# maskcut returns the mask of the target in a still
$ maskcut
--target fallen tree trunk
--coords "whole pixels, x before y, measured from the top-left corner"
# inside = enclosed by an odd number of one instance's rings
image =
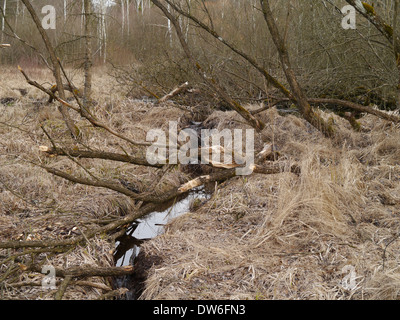
[[[158,98],[157,104],[162,103],[168,100],[169,100],[175,96],[187,90],[189,85],[189,82],[185,82],[185,83],[177,87],[163,97],[159,99]]]
[[[217,174],[201,176],[194,179],[181,186],[178,190],[181,194],[189,191],[202,185],[208,182],[221,181],[227,180],[231,178],[236,176],[236,169],[230,169],[228,170],[224,170]],[[268,163],[270,164],[263,165],[253,164],[251,167],[253,173],[266,174],[276,174],[281,173],[286,171],[298,174],[300,173],[300,168],[296,165],[290,165],[290,166],[286,163]]]
[[[311,104],[325,104],[334,106],[338,106],[351,109],[363,113],[367,113],[392,122],[396,123],[400,123],[400,117],[393,114],[390,114],[383,111],[366,106],[361,105],[353,102],[339,99],[327,98],[309,98],[308,101]],[[275,98],[282,102],[291,101],[290,99],[286,98]]]
[[[369,107],[358,104],[353,102],[337,99],[311,98],[313,99],[308,99],[309,103],[316,104],[314,103],[334,105],[345,107],[359,112],[371,114],[383,119],[394,122],[395,123],[399,123],[400,121],[400,117]]]
[[[74,246],[78,244],[87,242],[91,238],[99,234],[111,232],[124,225],[130,224],[139,219],[154,211],[159,207],[160,203],[164,203],[188,192],[194,188],[202,185],[208,182],[222,182],[236,176],[236,169],[229,169],[227,170],[221,169],[209,175],[199,177],[179,187],[174,187],[167,191],[162,195],[144,195],[135,193],[127,189],[131,194],[133,199],[152,201],[154,202],[145,203],[141,208],[126,216],[101,227],[92,230],[86,231],[84,236],[78,236],[72,239],[60,240],[30,241],[16,241],[0,242],[0,248],[12,248],[10,249],[42,247],[43,248],[50,248],[66,246]],[[254,164],[252,167],[253,173],[268,174],[276,174],[284,172],[291,172],[296,174],[300,174],[300,168],[296,165],[290,165],[287,163],[269,163],[262,165]],[[81,184],[94,185],[85,180],[76,182]],[[68,180],[75,182],[65,173],[62,177]],[[58,176],[56,169],[54,172],[49,171]],[[104,185],[102,187],[108,187]]]
[[[0,248],[4,249],[7,248],[13,249],[26,248],[33,248],[37,247],[44,248],[51,248],[58,247],[73,246],[87,242],[90,239],[99,234],[106,233],[110,232],[124,225],[129,224],[140,218],[153,211],[157,208],[158,204],[148,204],[128,215],[124,217],[109,223],[105,226],[96,228],[91,230],[85,231],[85,235],[75,237],[70,239],[58,240],[54,240],[20,241],[14,241],[0,242]]]
[[[9,44],[0,44],[0,48],[7,48],[12,46]]]

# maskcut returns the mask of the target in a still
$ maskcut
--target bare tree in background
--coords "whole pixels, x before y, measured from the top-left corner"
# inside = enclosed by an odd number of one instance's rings
[[[100,54],[103,58],[103,63],[105,63],[107,58],[107,22],[106,18],[107,8],[107,1],[105,0],[99,0],[98,5],[98,11],[97,13],[99,17],[99,21],[97,29],[98,33],[99,45],[99,50]]]
[[[290,86],[294,97],[301,112],[305,119],[315,127],[321,130],[324,134],[329,136],[333,135],[333,128],[326,123],[321,117],[314,113],[303,90],[300,85],[292,68],[288,51],[285,42],[280,33],[271,10],[270,5],[268,0],[260,0],[261,5],[264,17],[266,21],[274,43],[278,51],[283,70]]]
[[[53,73],[56,83],[60,98],[60,99],[65,100],[65,93],[62,78],[61,72],[60,63],[57,57],[53,46],[46,32],[42,26],[41,22],[29,0],[21,0],[29,12],[37,28],[40,33],[48,52],[51,60]],[[68,128],[74,138],[78,138],[79,134],[79,130],[70,116],[68,110],[66,106],[60,103],[59,110]]]
[[[92,52],[92,34],[93,16],[92,5],[91,0],[84,0],[84,27],[85,47],[85,51],[84,74],[84,88],[83,103],[86,108],[90,106],[89,105],[91,100],[92,88],[92,69],[93,65]]]
[[[394,0],[393,20],[393,24],[388,23],[390,22],[384,20],[374,7],[366,2],[362,2],[359,0],[346,0],[349,4],[355,7],[357,11],[376,27],[376,28],[387,40],[389,45],[393,47],[393,51],[395,58],[398,71],[399,79],[397,90],[397,105],[400,109],[400,33],[399,29],[400,13],[399,5],[400,0]]]
[[[255,117],[246,109],[236,101],[230,97],[224,88],[220,86],[216,80],[207,74],[196,60],[193,55],[183,33],[178,19],[170,13],[167,7],[157,0],[151,0],[157,7],[161,9],[164,14],[171,22],[174,27],[179,40],[184,51],[186,55],[192,66],[196,71],[211,88],[228,104],[231,109],[239,113],[247,122],[250,125],[257,130],[261,131],[266,126],[263,122]]]
[[[1,34],[2,32],[1,38],[1,42],[4,42],[4,38],[5,22],[5,16],[7,5],[7,0],[4,0],[2,11],[3,12],[2,19]]]
[[[396,62],[398,70],[399,79],[397,97],[397,106],[400,111],[400,0],[395,0],[393,16],[393,44],[395,52],[396,58]]]

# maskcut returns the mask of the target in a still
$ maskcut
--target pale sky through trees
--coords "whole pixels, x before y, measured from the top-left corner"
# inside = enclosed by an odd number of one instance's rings
[[[97,6],[99,6],[103,5],[107,7],[112,6],[116,4],[115,1],[111,0],[92,0],[93,4]]]

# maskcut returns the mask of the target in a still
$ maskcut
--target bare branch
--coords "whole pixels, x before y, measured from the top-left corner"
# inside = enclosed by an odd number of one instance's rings
[[[126,154],[121,154],[108,152],[98,151],[78,150],[64,149],[58,148],[54,146],[52,148],[44,146],[42,146],[41,151],[49,155],[68,156],[79,158],[98,159],[116,161],[134,164],[137,165],[153,167],[160,168],[164,165],[158,164],[149,164],[145,158],[137,157]]]
[[[289,83],[294,97],[301,113],[308,122],[327,136],[334,136],[334,129],[321,118],[316,114],[315,114],[307,100],[305,93],[300,85],[292,68],[287,47],[280,33],[270,8],[269,0],[260,0],[261,5],[264,17],[273,40],[278,52],[282,68]]]
[[[20,66],[18,68],[25,78],[28,83],[29,84],[37,88],[47,94],[52,98],[56,100],[65,106],[72,109],[77,112],[81,113],[93,126],[105,129],[107,131],[113,135],[134,145],[139,146],[150,146],[152,143],[144,142],[138,142],[131,139],[119,133],[113,129],[103,123],[97,119],[87,110],[83,113],[81,112],[82,108],[76,107],[57,96],[51,89],[47,89],[35,81],[31,80],[23,70]]]
[[[280,82],[269,73],[263,67],[257,63],[257,61],[239,49],[234,45],[227,40],[221,37],[216,30],[212,26],[210,27],[186,11],[185,11],[177,6],[170,0],[165,0],[173,9],[179,13],[192,21],[219,41],[227,47],[250,63],[254,67],[264,76],[266,80],[276,88],[280,90],[286,97],[292,98],[292,95],[288,89],[283,86]],[[209,18],[211,23],[213,21]]]
[[[206,73],[195,59],[192,54],[188,44],[186,41],[181,29],[178,19],[170,13],[168,9],[158,0],[151,0],[164,14],[171,22],[173,24],[179,40],[184,51],[187,57],[195,70],[212,89],[220,95],[220,96],[230,107],[241,115],[247,122],[250,125],[257,130],[260,131],[264,129],[265,125],[263,122],[257,119],[246,109],[242,106],[236,101],[232,99],[226,91],[217,83],[215,79],[206,74]]]
[[[59,90],[60,98],[65,101],[65,94],[63,88],[62,80],[59,66],[57,57],[55,51],[47,34],[42,25],[40,20],[31,4],[29,0],[21,0],[29,12],[41,36],[49,54],[52,62],[52,66],[53,74],[57,84]],[[60,114],[61,113],[66,124],[73,137],[76,139],[79,137],[79,130],[76,126],[74,122],[71,118],[65,105],[66,104],[61,104],[59,107]]]

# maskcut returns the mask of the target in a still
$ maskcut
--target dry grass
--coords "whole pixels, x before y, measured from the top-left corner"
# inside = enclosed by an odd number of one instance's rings
[[[66,158],[59,157],[53,158],[41,155],[38,147],[42,145],[51,145],[44,133],[39,127],[39,123],[43,124],[56,142],[61,145],[71,146],[72,142],[55,105],[35,105],[36,101],[45,101],[46,97],[35,89],[28,86],[15,68],[4,70],[0,76],[0,97],[13,97],[17,99],[15,103],[4,105],[0,104],[0,133],[2,137],[0,144],[0,241],[25,240],[65,239],[84,233],[90,229],[127,214],[133,210],[133,201],[113,191],[74,184],[60,178],[53,176],[31,162],[48,165],[75,175],[85,175],[84,171],[75,163]],[[116,89],[115,82],[103,71],[96,71],[94,95],[99,103],[95,111],[100,119],[121,132],[138,140],[144,140],[153,119],[175,120],[178,115],[178,109],[170,107],[151,109],[149,104],[133,102],[124,98]],[[89,169],[92,175],[114,181],[122,178],[137,185],[139,189],[148,188],[150,183],[157,190],[172,184],[179,185],[187,180],[184,174],[173,170],[163,176],[149,169],[120,163],[80,159],[79,163]],[[54,297],[54,290],[47,292],[40,287],[41,279],[45,276],[18,271],[12,273],[12,277],[2,278],[11,266],[29,263],[30,255],[17,259],[14,264],[6,259],[12,255],[22,251],[0,250],[0,261],[8,261],[0,264],[0,276],[2,288],[2,299],[45,299]],[[44,254],[37,255],[37,263],[49,264],[55,267],[67,268],[86,264],[98,266],[113,266],[113,245],[105,236],[92,239],[86,247],[76,247],[71,251],[60,255]],[[103,131],[94,129],[78,115],[71,113],[82,131],[84,144],[100,150],[121,152],[122,149],[130,151],[130,147],[111,137]],[[69,286],[64,299],[94,299],[106,292],[95,287],[87,286]],[[45,84],[51,77],[49,72],[34,69],[25,71],[34,79]],[[110,283],[104,279],[97,278],[90,281],[111,287]],[[28,90],[28,96],[21,96],[19,91],[12,88],[23,88]],[[81,81],[76,74],[74,78],[79,88]],[[20,288],[21,282],[31,283]]]
[[[347,123],[335,118],[342,133],[341,142],[329,141],[313,130],[304,122],[291,116],[282,118],[275,110],[269,110],[263,117],[269,127],[262,133],[264,141],[274,141],[285,155],[300,165],[302,172],[300,176],[287,173],[272,176],[258,175],[236,178],[221,186],[210,201],[198,211],[187,214],[173,221],[165,234],[146,244],[145,252],[163,257],[163,264],[152,267],[142,299],[398,299],[399,285],[398,253],[400,241],[396,241],[400,228],[398,215],[400,204],[400,170],[397,165],[400,136],[399,129],[373,117],[366,117],[361,120],[365,131],[360,133],[352,132]],[[356,287],[347,291],[341,283],[349,273],[344,266],[353,266],[356,273]],[[232,114],[222,122],[228,122],[237,117]]]
[[[363,132],[353,132],[347,122],[334,117],[341,134],[336,141],[327,140],[302,120],[292,116],[283,117],[273,108],[261,115],[268,127],[256,137],[256,148],[268,142],[274,142],[286,159],[299,165],[303,172],[298,176],[290,173],[237,177],[219,186],[211,199],[203,206],[176,219],[169,225],[165,234],[146,243],[142,248],[146,254],[161,257],[163,261],[150,269],[142,299],[399,299],[400,275],[398,266],[400,190],[400,128],[371,116],[362,117]],[[66,129],[54,106],[36,107],[31,100],[45,98],[42,94],[27,86],[15,70],[5,70],[0,76],[0,97],[10,96],[20,99],[13,105],[0,107],[0,241],[15,239],[61,239],[71,237],[76,230],[82,232],[96,225],[99,220],[115,218],[133,209],[130,200],[111,191],[72,184],[48,174],[27,161],[38,161],[74,173],[83,174],[77,165],[64,158],[45,158],[38,153],[38,145],[50,145],[37,123],[43,122],[56,141],[67,143]],[[165,105],[158,107],[125,99],[103,70],[96,73],[95,95],[99,102],[96,112],[101,119],[134,139],[143,140],[149,128],[166,128],[168,121],[183,118],[182,110]],[[162,192],[162,184],[179,184],[187,179],[185,174],[174,170],[162,177],[150,169],[102,161],[80,160],[93,174],[113,180],[122,177],[144,189],[156,181]],[[37,259],[62,267],[85,264],[112,265],[112,245],[101,236],[90,241],[88,246],[75,248],[71,253],[59,255],[42,254]],[[3,298],[48,299],[54,294],[35,286],[13,287],[13,283],[25,281],[39,283],[43,276],[17,271],[12,279],[3,280]],[[109,151],[121,151],[120,147],[130,149],[100,130],[91,129],[79,116],[75,116],[82,130],[86,144]],[[205,123],[218,129],[246,127],[235,113],[215,111]],[[70,286],[66,292],[65,299],[94,299],[105,291],[89,286]],[[345,266],[353,266],[356,273],[356,287],[351,290],[344,289],[341,282],[348,273],[341,272]],[[51,77],[44,70],[27,70],[31,76],[44,82]],[[28,97],[21,97],[14,87],[29,89]],[[0,278],[5,274],[10,264],[0,264]],[[0,249],[0,260],[4,260],[11,253]],[[76,74],[73,79],[79,85],[82,79]],[[91,279],[97,283],[105,283],[103,279]]]

